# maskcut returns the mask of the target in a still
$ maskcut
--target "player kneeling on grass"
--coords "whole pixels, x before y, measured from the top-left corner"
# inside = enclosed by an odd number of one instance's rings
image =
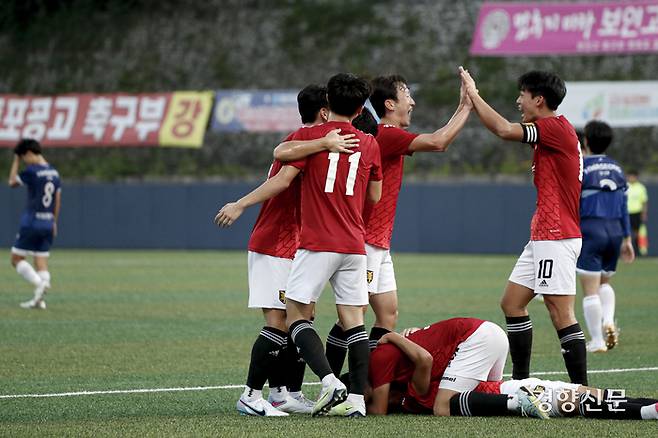
[[[404,335],[392,332],[383,336],[370,357],[369,378],[372,389],[368,392],[367,409],[369,414],[386,414],[390,412],[429,413],[439,416],[495,416],[524,414],[529,416],[548,417],[539,407],[539,400],[530,392],[521,390],[512,395],[483,393],[473,391],[483,382],[501,379],[508,351],[507,337],[502,329],[494,323],[473,318],[454,318],[432,324],[422,329],[408,329]]]
[[[550,417],[560,417],[581,416],[586,418],[605,419],[631,419],[654,420],[658,419],[658,400],[649,398],[627,398],[623,389],[600,389],[559,381],[543,380],[536,378],[526,378],[528,379],[491,382],[484,382],[477,387],[475,391],[493,394],[515,394],[521,390],[529,392],[539,400],[539,408]]]

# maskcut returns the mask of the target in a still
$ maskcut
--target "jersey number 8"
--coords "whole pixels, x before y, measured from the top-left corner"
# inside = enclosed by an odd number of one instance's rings
[[[44,207],[45,208],[49,208],[52,203],[53,199],[53,195],[55,191],[55,186],[53,182],[49,181],[44,186],[44,195],[42,198],[42,203]]]

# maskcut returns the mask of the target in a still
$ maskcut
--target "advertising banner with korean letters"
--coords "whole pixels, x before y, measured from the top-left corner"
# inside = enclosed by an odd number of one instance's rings
[[[485,2],[481,6],[470,50],[471,54],[485,56],[540,55],[626,54],[631,53],[658,53],[658,0],[630,0],[632,1],[567,2]]]
[[[291,132],[301,127],[301,120],[297,106],[297,97],[298,91],[292,90],[270,90],[266,91],[248,90],[221,90],[216,92],[215,110],[212,119],[211,130],[219,132]]]
[[[595,119],[604,121],[614,127],[627,127],[654,126],[658,125],[658,81],[618,81],[610,82],[602,81],[600,82],[567,82],[567,95],[558,109],[558,113],[565,115],[570,122],[577,128],[583,127],[588,121]]]
[[[51,96],[0,95],[0,147],[12,147],[22,138],[34,138],[46,146],[160,146],[201,147],[212,105],[213,92],[174,92],[168,93],[134,94],[74,94]]]

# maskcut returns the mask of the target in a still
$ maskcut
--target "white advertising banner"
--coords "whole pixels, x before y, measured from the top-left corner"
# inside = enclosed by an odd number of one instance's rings
[[[599,81],[594,82],[567,82],[567,94],[557,112],[564,115],[577,128],[581,128],[589,121],[593,119],[602,120],[614,127],[658,126],[658,81]]]

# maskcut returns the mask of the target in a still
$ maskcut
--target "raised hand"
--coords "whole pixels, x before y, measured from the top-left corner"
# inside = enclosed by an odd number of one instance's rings
[[[335,129],[328,132],[325,136],[325,140],[327,144],[326,149],[331,152],[336,152],[350,154],[354,152],[351,148],[357,147],[360,141],[353,133],[343,135],[339,135],[340,129]]]
[[[474,80],[471,76],[469,72],[460,65],[459,71],[462,81],[463,86],[464,86],[467,93],[478,93],[477,87]]]

